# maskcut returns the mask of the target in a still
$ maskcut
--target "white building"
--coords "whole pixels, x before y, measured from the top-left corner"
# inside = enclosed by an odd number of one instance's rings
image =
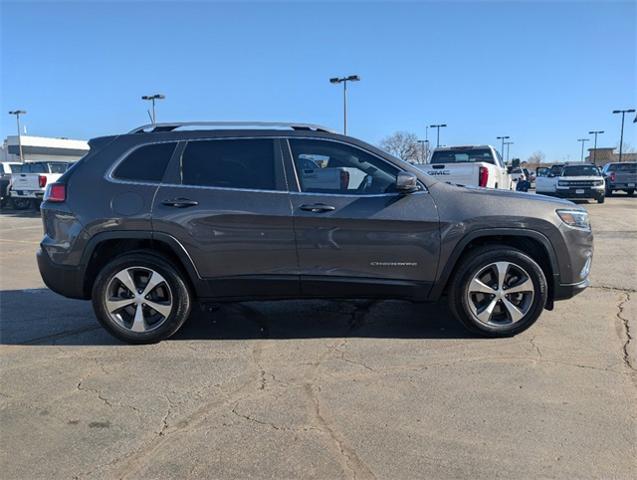
[[[88,141],[63,138],[42,137],[22,135],[20,138],[22,147],[23,157],[25,162],[41,161],[60,161],[73,162],[78,160],[89,151]],[[0,159],[3,161],[20,161],[18,135],[6,137],[0,150]]]

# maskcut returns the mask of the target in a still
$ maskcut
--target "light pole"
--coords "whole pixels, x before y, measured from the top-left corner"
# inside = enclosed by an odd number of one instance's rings
[[[161,100],[165,99],[165,95],[161,94],[155,94],[151,95],[147,95],[141,96],[142,100],[151,101],[152,103],[152,111],[151,120],[154,127],[156,124],[156,119],[155,104],[156,100]]]
[[[444,128],[447,127],[447,124],[435,124],[428,127],[432,128],[436,128],[437,130],[437,142],[436,144],[438,148],[440,145],[439,138],[440,140],[440,128]]]
[[[605,132],[603,131],[588,131],[589,135],[594,135],[594,146],[592,154],[592,163],[595,164],[596,156],[597,140],[598,134],[602,134]]]
[[[613,110],[612,114],[617,114],[622,113],[621,134],[620,139],[619,158],[619,162],[622,162],[622,157],[623,139],[624,121],[625,113],[634,113],[636,109],[627,109],[623,110]]]
[[[509,151],[510,145],[514,144],[514,142],[504,142],[504,146],[505,144],[507,148],[506,151],[506,163],[508,163],[509,159]]]
[[[347,135],[347,82],[356,81],[360,81],[360,75],[351,75],[346,77],[338,77],[330,78],[330,83],[335,84],[343,83],[343,129],[344,135]]]
[[[498,136],[495,138],[502,141],[501,155],[504,156],[504,148],[505,140],[507,140],[511,137],[509,136]]]
[[[587,142],[591,140],[587,138],[581,138],[577,140],[579,141],[577,142],[581,142],[581,156],[580,161],[583,162],[584,158],[584,146],[585,142]]]
[[[428,143],[429,143],[427,139],[423,140],[417,140],[417,143],[421,144],[422,156],[422,162],[423,164],[427,162],[428,152]]]
[[[20,115],[23,115],[27,113],[25,110],[12,110],[14,111],[9,111],[9,114],[14,115],[16,116],[18,135],[19,158],[21,163],[24,163],[23,153],[21,139]]]

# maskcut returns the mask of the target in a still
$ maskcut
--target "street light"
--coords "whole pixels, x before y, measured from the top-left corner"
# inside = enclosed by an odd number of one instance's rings
[[[504,148],[505,140],[507,140],[511,137],[509,136],[498,136],[495,138],[502,141],[501,155],[504,156]]]
[[[581,138],[577,140],[579,141],[577,142],[581,142],[581,156],[580,161],[583,162],[584,158],[584,146],[585,142],[587,142],[591,140],[587,138]]]
[[[345,77],[334,77],[329,79],[330,83],[335,84],[343,83],[343,130],[345,136],[347,133],[347,82],[356,81],[360,81],[360,75],[352,75]]]
[[[428,139],[424,139],[426,140],[417,140],[417,143],[421,144],[422,154],[422,163],[426,163],[427,162],[428,154],[428,143],[429,143]]]
[[[592,163],[595,164],[596,156],[597,140],[598,134],[602,134],[605,132],[603,131],[588,131],[589,135],[594,135],[594,148],[592,154]]]
[[[506,161],[508,164],[509,158],[509,151],[510,145],[514,144],[514,142],[504,142],[504,146],[505,144],[507,148],[506,153]]]
[[[14,110],[8,112],[9,114],[14,115],[16,116],[18,135],[19,156],[21,164],[22,163],[24,163],[23,153],[21,139],[20,114],[21,115],[28,113],[24,110]]]
[[[619,158],[619,162],[623,161],[622,160],[623,137],[624,123],[625,112],[626,113],[634,113],[636,109],[627,109],[623,110],[613,110],[612,114],[617,114],[621,113],[622,115],[621,132],[620,141]]]
[[[432,128],[436,128],[437,130],[437,147],[440,147],[440,141],[439,143],[440,133],[440,128],[444,128],[447,127],[447,124],[435,124],[428,127]]]
[[[156,100],[161,100],[165,99],[165,95],[161,94],[155,94],[151,95],[147,95],[141,96],[142,100],[151,101],[152,103],[152,111],[151,120],[154,127],[156,124],[156,119],[155,104]]]

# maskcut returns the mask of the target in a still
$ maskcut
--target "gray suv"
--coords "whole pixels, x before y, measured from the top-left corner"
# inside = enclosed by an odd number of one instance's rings
[[[567,201],[536,195],[457,186],[444,183],[366,143],[313,125],[268,123],[252,124],[208,124],[179,123],[140,127],[127,134],[91,139],[89,153],[53,184],[49,185],[41,209],[45,233],[37,258],[42,278],[51,289],[70,298],[91,299],[99,322],[116,337],[130,343],[153,343],[173,335],[186,322],[194,302],[303,298],[396,298],[431,302],[447,296],[454,315],[473,332],[494,337],[514,335],[529,327],[554,301],[570,298],[588,286],[594,242],[586,211]]]

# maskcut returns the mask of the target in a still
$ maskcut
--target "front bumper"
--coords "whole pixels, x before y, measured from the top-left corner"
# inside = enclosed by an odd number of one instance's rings
[[[89,298],[84,292],[84,288],[83,270],[79,267],[60,265],[53,262],[45,250],[39,249],[36,254],[39,271],[44,282],[48,288],[57,293],[66,297],[78,299],[85,299]]]
[[[590,286],[590,281],[589,276],[581,282],[573,284],[562,284],[556,285],[554,293],[554,300],[556,301],[563,300],[571,298],[580,293],[588,287]]]
[[[585,187],[560,187],[558,186],[556,190],[552,195],[561,198],[569,199],[574,198],[582,198],[589,199],[593,198],[595,199],[599,197],[604,196],[604,185],[595,188]]]

